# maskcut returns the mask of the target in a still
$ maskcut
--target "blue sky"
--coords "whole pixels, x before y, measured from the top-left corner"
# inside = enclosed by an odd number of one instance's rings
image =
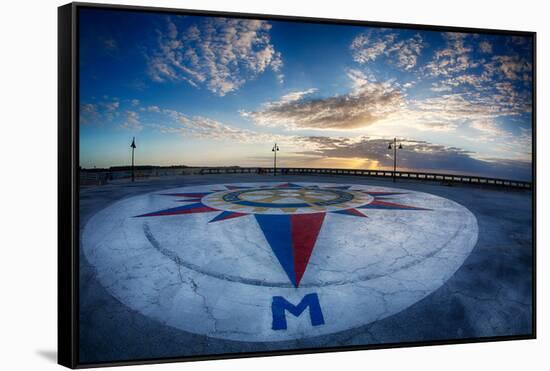
[[[85,168],[129,164],[131,138],[137,137],[136,163],[151,165],[210,165],[270,166],[273,142],[280,144],[280,167],[390,168],[393,162],[386,144],[396,136],[404,145],[398,156],[399,167],[405,169],[476,174],[521,179],[530,179],[532,130],[531,125],[532,48],[528,37],[453,33],[321,24],[172,15],[110,10],[82,9],[80,16],[80,164]]]

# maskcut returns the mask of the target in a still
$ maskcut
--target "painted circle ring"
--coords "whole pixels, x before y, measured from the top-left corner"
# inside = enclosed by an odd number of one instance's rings
[[[365,325],[400,312],[441,287],[463,263],[475,246],[478,236],[477,220],[469,210],[455,202],[435,195],[403,189],[352,184],[316,183],[284,183],[264,182],[194,186],[149,193],[118,201],[94,215],[83,229],[81,246],[87,259],[95,268],[99,282],[118,300],[129,307],[164,324],[186,331],[218,338],[254,342],[291,340],[329,334]]]

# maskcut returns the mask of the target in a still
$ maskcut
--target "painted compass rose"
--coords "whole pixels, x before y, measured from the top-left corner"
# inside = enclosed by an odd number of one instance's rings
[[[404,192],[386,192],[363,190],[352,190],[350,185],[318,187],[318,185],[308,186],[290,183],[285,183],[272,186],[224,186],[227,190],[199,193],[168,193],[163,195],[176,198],[185,205],[139,215],[139,217],[150,217],[202,213],[211,213],[215,215],[210,222],[218,222],[253,214],[265,237],[293,285],[298,287],[306,269],[310,257],[327,212],[365,218],[367,216],[363,211],[370,209],[403,210],[428,210],[428,209],[387,201]]]
[[[265,182],[190,186],[143,194],[118,201],[94,215],[83,229],[81,247],[87,261],[95,268],[96,278],[112,296],[131,309],[168,326],[194,333],[222,339],[255,342],[295,340],[341,332],[377,321],[406,309],[442,286],[464,262],[477,242],[478,230],[476,218],[468,209],[449,199],[417,191],[367,185],[299,182],[293,183]]]

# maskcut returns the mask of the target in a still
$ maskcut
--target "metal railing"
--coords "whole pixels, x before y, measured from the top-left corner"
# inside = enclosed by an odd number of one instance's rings
[[[532,189],[532,182],[467,175],[448,174],[405,171],[396,171],[395,174],[396,179],[408,179],[441,182],[446,184],[459,183],[464,183],[468,184],[497,186],[526,189]],[[282,168],[277,170],[277,174],[285,175],[290,174],[309,175],[307,174],[324,175],[342,175],[361,176],[385,178],[393,178],[395,172],[387,170],[347,169],[311,168]],[[231,167],[225,168],[203,168],[198,173],[203,175],[210,174],[273,174],[273,168],[249,167]]]
[[[437,182],[446,184],[461,183],[476,185],[483,185],[505,187],[530,190],[532,187],[532,182],[467,175],[447,174],[422,172],[404,171],[396,171],[395,174],[396,179],[402,179]],[[211,168],[196,168],[185,171],[178,169],[163,169],[141,170],[136,173],[137,178],[142,178],[199,174],[203,175],[210,174],[273,174],[273,168],[257,167],[213,167]],[[286,175],[337,175],[358,176],[382,178],[393,178],[394,172],[390,170],[346,169],[316,168],[277,168],[277,174]],[[80,171],[80,177],[81,185],[97,185],[106,184],[116,180],[129,178],[131,174],[129,171],[110,171],[94,172]]]

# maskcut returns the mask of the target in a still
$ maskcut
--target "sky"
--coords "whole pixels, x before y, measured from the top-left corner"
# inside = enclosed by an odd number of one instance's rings
[[[393,167],[393,151],[388,150],[388,143],[396,138],[403,148],[397,152],[398,169],[476,175],[523,180],[531,180],[532,142],[532,46],[530,38],[520,36],[464,33],[266,20],[173,15],[158,13],[97,9],[80,9],[80,165],[85,168],[129,165],[131,157],[130,143],[136,138],[136,165],[239,166],[271,166],[273,161],[272,146],[278,143],[278,167],[354,168],[389,169]]]

